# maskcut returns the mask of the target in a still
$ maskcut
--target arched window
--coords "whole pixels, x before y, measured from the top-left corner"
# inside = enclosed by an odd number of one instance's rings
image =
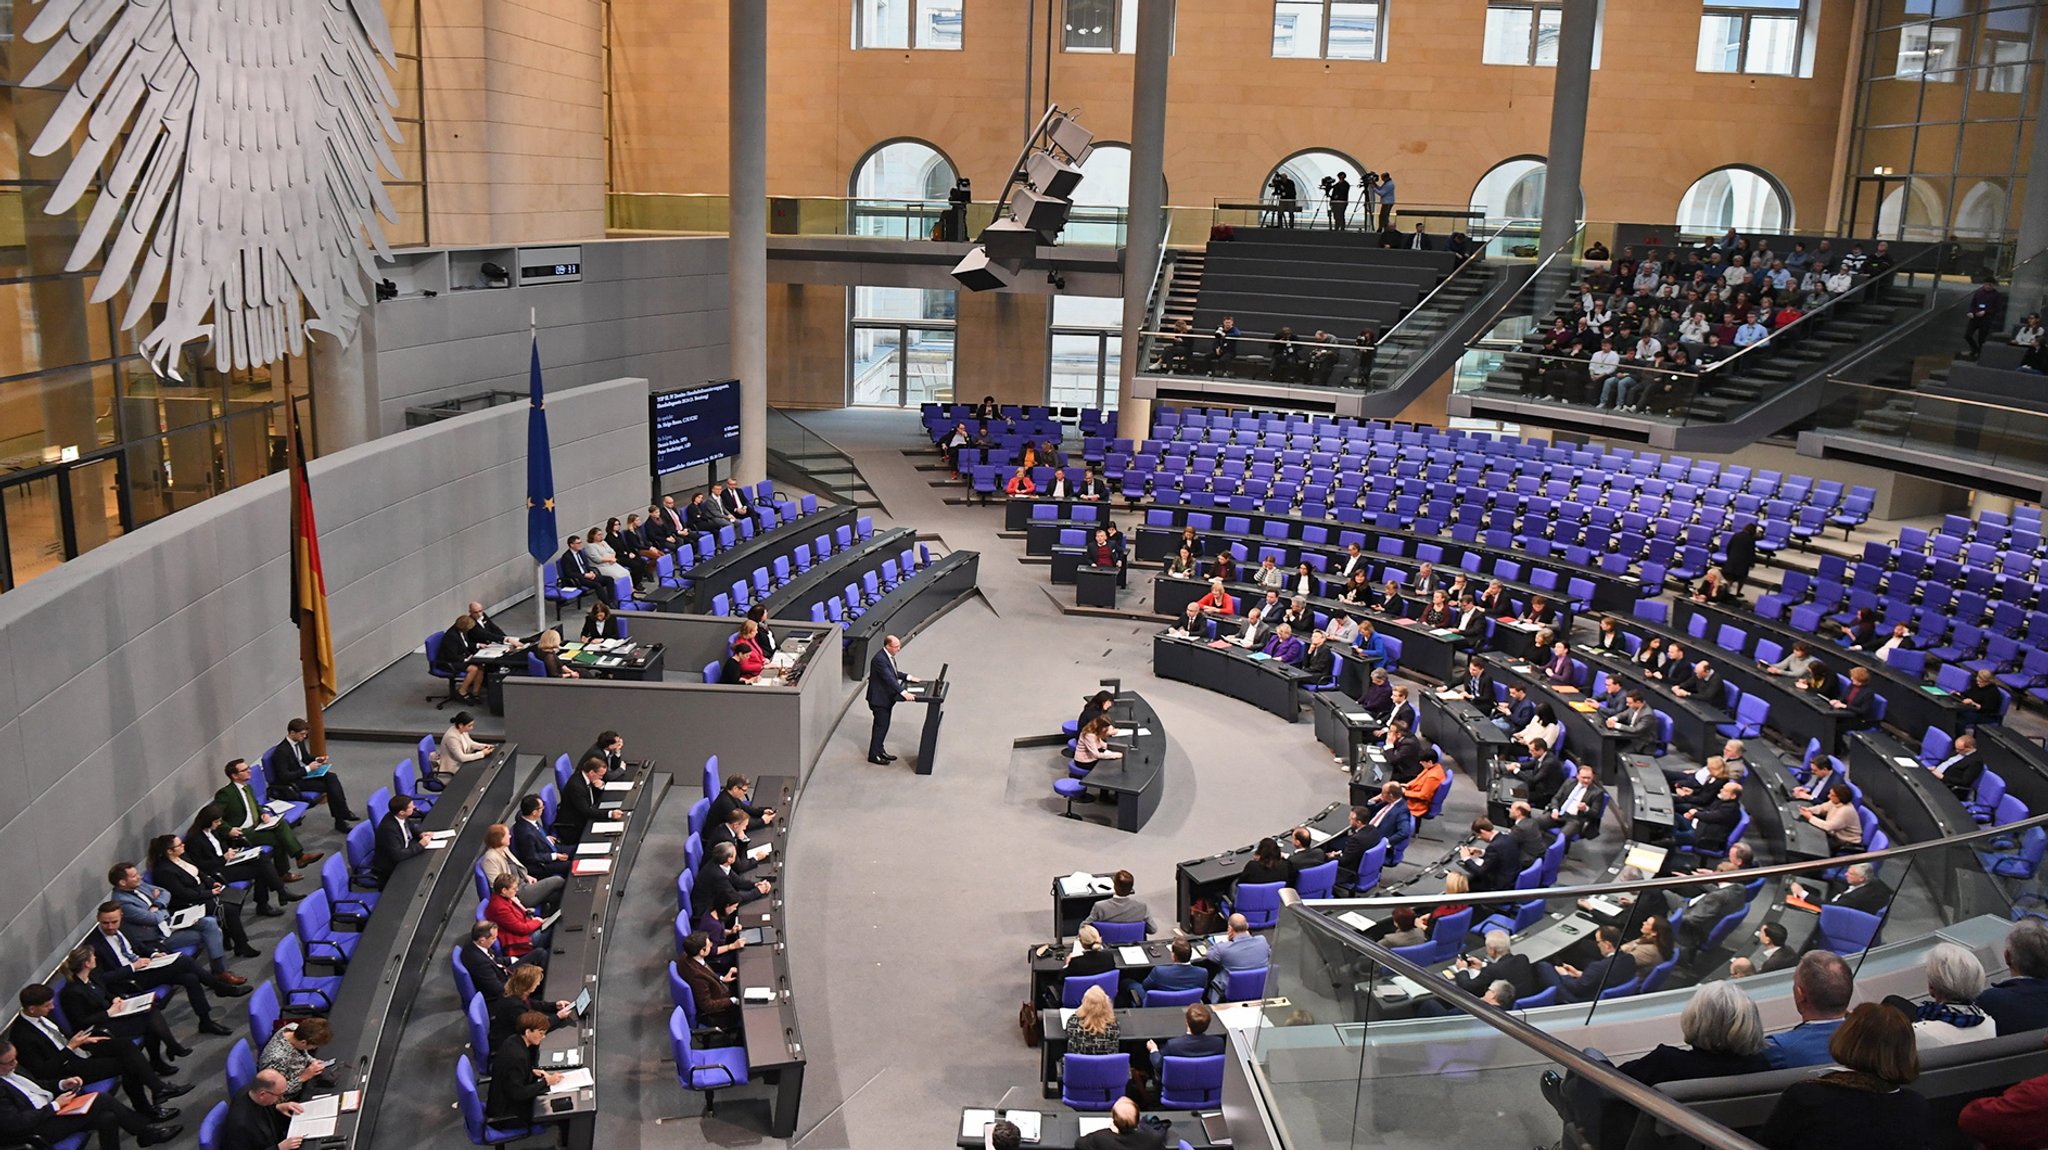
[[[1892,189],[1882,202],[1879,213],[1877,234],[1880,238],[1914,240],[1941,240],[1947,215],[1940,195],[1928,180],[1913,176],[1904,186]]]
[[[1955,215],[1954,233],[1959,237],[1977,239],[2002,238],[2008,229],[2008,198],[2004,187],[1994,181],[1984,180],[1975,184],[1960,199]]]
[[[1736,165],[1713,170],[1694,182],[1681,199],[1678,209],[1677,226],[1685,232],[1719,234],[1731,228],[1746,232],[1775,232],[1791,227],[1793,218],[1791,199],[1776,179],[1759,170]]]
[[[1271,187],[1274,178],[1284,173],[1293,181],[1302,213],[1302,223],[1308,226],[1327,226],[1328,200],[1322,180],[1333,180],[1341,173],[1347,175],[1352,189],[1350,203],[1354,220],[1364,199],[1361,189],[1365,167],[1349,155],[1331,150],[1312,149],[1299,152],[1283,160],[1269,174],[1259,190],[1258,199],[1272,200]]]
[[[1097,143],[1082,166],[1082,178],[1073,195],[1074,209],[1060,239],[1064,245],[1091,244],[1115,246],[1122,242],[1120,227],[1128,200],[1131,160],[1129,145],[1118,143]]]
[[[1521,156],[1500,163],[1486,173],[1477,183],[1470,201],[1470,210],[1483,213],[1488,219],[1541,219],[1547,168],[1543,157]]]
[[[870,150],[856,167],[850,185],[852,234],[917,240],[927,239],[947,204],[947,195],[956,180],[956,168],[944,154],[923,141],[905,139],[886,142]]]

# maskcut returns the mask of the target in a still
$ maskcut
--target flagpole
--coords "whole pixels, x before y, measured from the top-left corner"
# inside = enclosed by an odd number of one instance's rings
[[[535,634],[539,635],[546,630],[545,561],[537,561],[535,575],[536,592],[535,597],[537,622]],[[529,307],[529,324],[530,346],[537,341],[537,307]]]
[[[324,708],[316,648],[317,636],[313,629],[302,625],[296,628],[299,632],[302,687],[311,753],[316,757],[328,754],[325,739]],[[287,472],[295,477],[306,461],[300,458],[302,442],[297,426],[297,401],[291,390],[291,359],[288,355],[283,358],[284,394],[288,426],[286,435],[288,452],[292,458]],[[298,547],[298,541],[294,538],[293,547]]]

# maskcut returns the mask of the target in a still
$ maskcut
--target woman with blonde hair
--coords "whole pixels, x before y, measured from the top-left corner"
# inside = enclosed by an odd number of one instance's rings
[[[563,876],[552,875],[536,879],[509,849],[510,829],[503,823],[494,823],[486,829],[485,848],[479,864],[484,872],[487,888],[501,874],[511,874],[520,885],[517,896],[522,903],[537,908],[551,908],[558,901],[565,883]]]
[[[1065,1029],[1067,1054],[1106,1055],[1119,1053],[1121,1040],[1120,1029],[1110,997],[1098,986],[1092,986],[1085,993],[1078,1008],[1068,1019]]]
[[[551,628],[541,634],[535,644],[535,652],[546,673],[546,677],[572,679],[580,677],[577,671],[561,662],[560,655],[563,641],[559,631]]]
[[[1466,909],[1469,904],[1461,904],[1452,902],[1437,906],[1418,914],[1417,925],[1427,933],[1435,919],[1450,915]],[[1468,895],[1471,890],[1469,877],[1461,870],[1454,867],[1445,875],[1444,895]]]

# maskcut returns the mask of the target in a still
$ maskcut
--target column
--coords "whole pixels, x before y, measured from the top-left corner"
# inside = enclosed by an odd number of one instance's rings
[[[729,191],[730,203],[729,278],[729,338],[731,371],[741,382],[741,454],[732,474],[748,483],[759,481],[766,475],[767,367],[767,181],[766,177],[767,87],[767,0],[731,0],[729,36]]]
[[[1144,0],[1139,7],[1132,110],[1132,154],[1128,198],[1128,221],[1124,254],[1123,305],[1119,370],[1119,432],[1125,438],[1143,439],[1151,419],[1151,401],[1130,398],[1131,385],[1142,355],[1141,344],[1163,231],[1163,168],[1168,74],[1175,17],[1175,0]]]
[[[1585,125],[1589,99],[1591,65],[1598,17],[1598,0],[1564,0],[1555,75],[1540,245],[1543,257],[1569,245],[1578,225]]]
[[[2048,84],[2042,84],[2031,132],[2031,152],[2014,256],[2015,266],[2048,247]],[[2038,310],[2045,302],[2042,289],[2043,272],[2036,269],[2024,281],[2010,284],[2007,314],[2009,322],[2015,323],[2029,311]]]

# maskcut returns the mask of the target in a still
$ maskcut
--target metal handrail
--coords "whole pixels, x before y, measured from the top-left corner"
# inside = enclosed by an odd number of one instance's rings
[[[1980,408],[2008,415],[2037,420],[2048,420],[2048,410],[2036,408],[2022,408],[1952,395],[1931,393],[1915,389],[1902,389],[1850,380],[1838,379],[1830,376],[1827,382],[1834,386],[1863,389],[1881,393],[1894,399],[1943,403]]]
[[[1518,1017],[1489,1004],[1452,981],[1436,977],[1433,972],[1374,941],[1340,928],[1322,916],[1299,905],[1290,907],[1305,932],[1320,935],[1338,945],[1363,952],[1376,963],[1430,989],[1432,994],[1461,1009],[1466,1015],[1489,1026],[1517,1044],[1536,1053],[1681,1134],[1715,1150],[1762,1150],[1757,1143],[1611,1066],[1586,1057],[1583,1053]]]
[[[1380,338],[1378,343],[1384,345],[1455,279],[1485,255],[1488,246],[1511,228],[1541,222],[1518,218],[1503,221],[1493,232],[1482,239],[1475,239],[1473,248],[1451,273],[1412,307],[1391,327]]]
[[[1564,258],[1568,263],[1572,261],[1572,244],[1568,242],[1565,246],[1545,257],[1532,269],[1522,285],[1505,300],[1498,309],[1483,322],[1481,331],[1490,333],[1514,306],[1523,289],[1541,278],[1555,260]],[[1487,336],[1483,334],[1476,337],[1466,346],[1475,347],[1486,342]],[[1581,222],[1571,239],[1575,241],[1584,234],[1586,223]]]
[[[1995,837],[2019,834],[2032,827],[2048,825],[2048,814],[2032,816],[1994,828],[1986,827],[1969,833],[1877,851],[1835,856],[1825,859],[1744,868],[1738,871],[1674,876],[1633,881],[1542,888],[1543,898],[1588,896],[1695,887],[1710,883],[1787,876],[1795,877],[1863,862],[1879,863],[1939,849],[1949,849]],[[1422,896],[1389,896],[1343,899],[1304,900],[1303,906],[1351,909],[1362,905],[1374,908],[1425,907],[1454,901],[1459,905],[1491,905],[1529,901],[1531,890],[1454,893]]]
[[[1885,343],[1877,343],[1862,349],[1829,371],[1828,381],[1852,384],[1859,386],[1872,386],[1857,381],[1840,379],[1841,375],[1853,369],[1873,355],[1879,354],[1887,349]],[[2007,284],[2017,284],[2029,268],[2048,268],[2048,250],[2043,250],[2017,263],[2007,275]],[[1937,306],[1930,299],[1929,313],[1967,310],[1971,296],[1965,294]]]

